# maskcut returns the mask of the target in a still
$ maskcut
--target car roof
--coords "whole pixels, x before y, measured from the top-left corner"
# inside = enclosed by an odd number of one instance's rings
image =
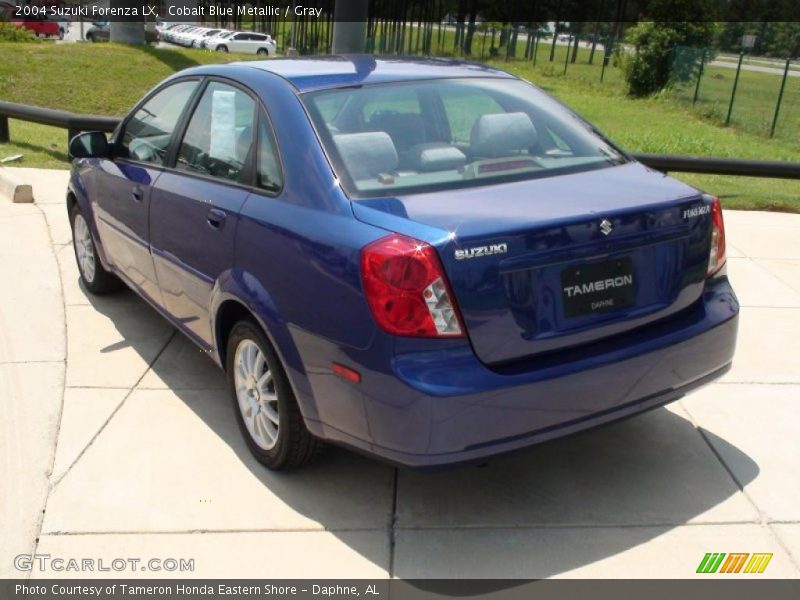
[[[231,65],[245,66],[273,73],[287,80],[300,92],[367,84],[397,82],[416,80],[451,78],[467,78],[484,77],[514,79],[513,75],[485,65],[448,59],[415,57],[411,58],[391,57],[377,57],[369,55],[335,55],[333,56],[275,59],[235,63]]]

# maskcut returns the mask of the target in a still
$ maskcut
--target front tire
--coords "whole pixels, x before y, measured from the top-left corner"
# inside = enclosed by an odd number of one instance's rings
[[[226,46],[222,45],[220,46],[218,46],[216,50],[219,52],[223,52],[227,53],[228,52],[228,48]]]
[[[257,50],[257,55],[266,56],[268,56],[269,53],[267,49],[265,48],[261,48]]]
[[[300,467],[314,458],[321,444],[307,429],[293,392],[278,357],[260,327],[250,320],[241,320],[233,328],[227,341],[226,366],[230,391],[238,424],[250,451],[263,464],[273,470],[288,470]]]
[[[95,295],[103,295],[117,291],[122,288],[122,283],[115,275],[104,268],[98,257],[95,244],[87,220],[76,203],[71,210],[71,218],[73,246],[81,280],[86,289]]]
[[[92,34],[90,33],[86,35],[86,38],[88,42],[93,43],[95,42],[95,36]]]

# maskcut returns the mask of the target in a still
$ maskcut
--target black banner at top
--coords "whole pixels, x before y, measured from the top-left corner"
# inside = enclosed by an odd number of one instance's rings
[[[529,27],[543,26],[548,23],[666,21],[775,22],[800,21],[800,0],[290,0],[17,0],[17,18],[43,16],[65,20],[102,21],[142,21],[204,22],[210,20],[306,20],[323,19],[327,21],[386,20],[421,22],[468,23],[512,23]]]

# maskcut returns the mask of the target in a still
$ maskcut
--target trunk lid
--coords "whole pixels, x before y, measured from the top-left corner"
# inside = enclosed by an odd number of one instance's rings
[[[485,364],[499,364],[595,341],[661,320],[693,304],[702,294],[709,251],[710,221],[709,203],[697,190],[636,163],[564,176],[471,188],[352,202],[356,218],[386,229],[427,241],[437,248],[461,312],[472,347]]]

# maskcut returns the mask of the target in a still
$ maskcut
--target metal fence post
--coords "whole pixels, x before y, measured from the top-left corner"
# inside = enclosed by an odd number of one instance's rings
[[[0,143],[10,143],[10,136],[8,118],[5,116],[0,115]]]
[[[697,101],[699,93],[700,84],[704,71],[704,66],[706,54],[706,50],[704,47],[701,57],[701,61],[692,103],[693,107]]]
[[[604,79],[604,75],[606,67],[610,59],[611,55],[611,49],[613,45],[611,36],[608,36],[604,43],[603,57],[601,70],[600,81],[602,83]]]
[[[775,130],[779,114],[780,107],[782,102],[782,99],[786,84],[791,60],[791,58],[787,58],[785,68],[779,93],[772,123],[770,133],[770,137],[773,137]]]
[[[729,106],[725,123],[726,126],[728,126],[730,122],[735,97],[737,89],[740,72],[743,60],[744,53],[741,51],[739,58],[738,64],[732,91]]]

